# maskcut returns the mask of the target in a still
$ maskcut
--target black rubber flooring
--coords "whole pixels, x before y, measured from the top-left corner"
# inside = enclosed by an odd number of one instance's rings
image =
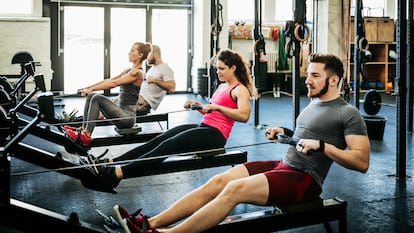
[[[46,169],[12,157],[11,197],[68,216],[75,212],[82,221],[101,227],[103,222],[94,209],[100,209],[104,214],[112,215],[112,207],[118,203],[132,211],[141,207],[147,215],[156,215],[186,193],[202,184],[215,174],[224,171],[228,166],[128,179],[122,181],[118,187],[118,194],[103,193],[84,188],[78,180],[54,171],[40,172]],[[371,163],[368,172],[364,174],[348,170],[336,164],[333,165],[324,185],[323,198],[332,198],[337,197],[347,201],[348,231],[354,233],[365,232],[414,232],[414,223],[413,138],[412,133],[407,133],[406,173],[407,177],[396,177],[397,166],[396,149],[396,116],[395,97],[384,95],[381,108],[378,116],[387,118],[383,140],[371,140]],[[266,141],[264,134],[266,125],[293,127],[293,102],[291,97],[283,95],[277,99],[270,94],[262,96],[260,100],[258,121],[262,127],[255,127],[254,111],[248,123],[236,123],[230,139],[227,144],[227,148],[243,149],[248,151],[248,160],[280,159],[288,146],[280,144],[260,144]],[[183,109],[182,105],[186,99],[196,99],[204,101],[201,97],[190,94],[169,94],[157,112],[169,112]],[[178,112],[170,114],[170,127],[188,122],[197,123],[202,119],[196,111]],[[28,136],[24,141],[46,147],[52,151],[60,151],[69,156],[64,149],[45,141]],[[66,111],[77,109],[83,105],[83,99],[75,98],[63,99]],[[234,209],[233,215],[266,208],[242,203]],[[323,224],[288,230],[282,232],[324,232]],[[136,145],[109,146],[109,157],[118,155]],[[143,130],[156,129],[160,126],[156,123],[142,124]],[[92,148],[92,153],[100,154],[106,147]],[[302,109],[308,102],[307,97],[301,97],[301,104]],[[97,130],[95,134],[105,134],[107,129]],[[33,173],[28,175],[15,175],[22,172]],[[334,229],[336,233],[336,223],[331,223]]]

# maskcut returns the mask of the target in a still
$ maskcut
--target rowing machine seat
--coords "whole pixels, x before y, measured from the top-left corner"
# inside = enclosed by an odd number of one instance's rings
[[[252,212],[229,216],[218,225],[204,232],[205,233],[244,232],[253,232],[266,233],[318,224],[322,223],[327,233],[333,232],[329,223],[332,221],[338,221],[338,233],[347,233],[346,212],[347,202],[337,198],[332,199],[319,199],[314,201],[283,206],[274,207],[273,209]]]
[[[117,133],[121,135],[135,135],[140,132],[142,131],[142,127],[141,127],[137,124],[136,123],[133,127],[129,128],[121,128],[121,129],[115,126],[114,128]]]

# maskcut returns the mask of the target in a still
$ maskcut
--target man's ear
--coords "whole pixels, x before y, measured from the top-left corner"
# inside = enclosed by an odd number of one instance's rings
[[[330,85],[334,86],[338,86],[339,82],[340,82],[340,78],[336,75],[332,75],[334,76],[331,76],[330,81],[329,79]]]

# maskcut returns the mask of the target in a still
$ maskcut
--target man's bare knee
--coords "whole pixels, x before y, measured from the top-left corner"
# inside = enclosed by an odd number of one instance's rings
[[[244,194],[246,190],[245,185],[243,180],[232,180],[234,181],[229,181],[225,187],[224,187],[222,192],[220,193],[220,197],[223,198],[227,199],[229,201],[234,202],[234,204],[236,204],[242,201],[242,200],[238,198],[243,198]]]
[[[209,179],[206,186],[210,187],[214,187],[220,190],[222,190],[226,185],[229,181],[229,180],[228,176],[224,173],[220,173],[222,174],[218,174]]]
[[[238,167],[240,168],[235,167],[223,173],[218,174],[214,176],[205,184],[203,188],[214,196],[218,195],[229,183],[240,178],[242,178],[248,175],[247,171],[244,171],[245,167]]]

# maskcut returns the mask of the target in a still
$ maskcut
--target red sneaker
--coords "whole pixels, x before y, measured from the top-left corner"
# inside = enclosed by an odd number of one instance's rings
[[[91,137],[87,136],[85,132],[85,131],[81,130],[83,131],[74,130],[67,128],[69,129],[65,129],[67,134],[74,142],[78,143],[83,146],[88,148],[92,140]]]
[[[120,223],[123,228],[125,232],[126,233],[142,233],[142,230],[137,226],[128,218],[124,218]]]
[[[74,127],[69,125],[65,125],[62,127],[66,130],[71,129],[69,130],[74,130],[74,131],[82,129],[81,127]]]
[[[151,228],[149,225],[148,219],[147,216],[144,215],[143,218],[143,226],[140,228],[142,228],[142,232],[145,233],[161,233],[161,232],[154,228]]]
[[[144,223],[144,215],[140,213],[142,209],[138,209],[135,213],[131,214],[124,208],[119,205],[115,205],[113,208],[115,213],[115,215],[118,221],[120,222],[124,219],[128,219],[135,225],[139,228],[142,228]]]
[[[123,219],[123,220],[121,225],[123,226],[126,233],[162,233],[156,229],[150,228],[152,229],[145,230],[147,229],[142,229],[134,224],[132,220],[130,219]]]
[[[148,230],[144,233],[162,233],[156,229],[149,229],[151,230]]]

